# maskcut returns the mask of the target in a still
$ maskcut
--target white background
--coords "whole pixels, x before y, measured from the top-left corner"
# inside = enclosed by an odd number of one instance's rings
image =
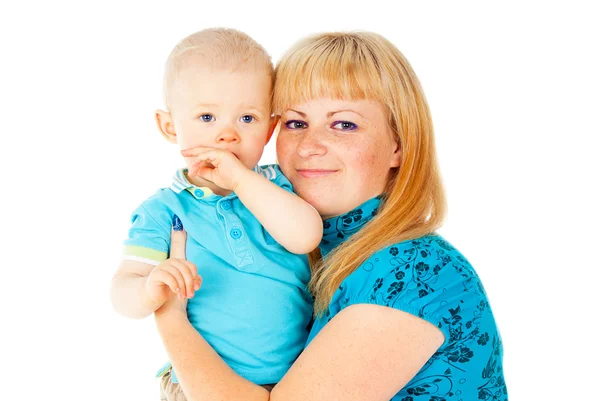
[[[276,60],[295,41],[311,33],[333,30],[373,30],[393,41],[412,64],[422,82],[432,110],[441,165],[449,202],[449,217],[441,232],[470,259],[484,282],[504,340],[506,379],[511,400],[597,399],[598,350],[597,331],[598,307],[596,277],[600,264],[598,254],[598,161],[600,93],[599,14],[588,2],[463,2],[303,1],[291,3],[197,1],[185,3],[172,1],[152,2],[3,2],[0,12],[0,83],[2,204],[0,374],[2,378],[1,399],[124,400],[157,400],[157,384],[152,376],[166,358],[151,317],[140,321],[124,319],[112,310],[109,299],[110,279],[118,264],[132,209],[159,187],[169,186],[171,174],[181,163],[176,148],[166,143],[155,128],[152,111],[161,106],[161,68],[171,48],[184,36],[206,27],[225,26],[243,30],[262,44]],[[275,161],[271,145],[262,161]]]

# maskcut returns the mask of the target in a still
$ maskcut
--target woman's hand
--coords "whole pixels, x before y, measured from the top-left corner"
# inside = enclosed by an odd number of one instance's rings
[[[237,187],[245,175],[252,172],[232,153],[226,150],[207,147],[197,147],[181,151],[182,155],[187,158],[193,158],[193,161],[188,172],[189,176],[197,176],[214,183],[221,188],[235,191]]]
[[[173,227],[171,231],[170,258],[175,260],[186,261],[186,243],[187,235],[183,228],[180,220],[175,216],[173,220]],[[187,301],[188,297],[183,297],[171,296],[155,313],[156,316],[174,311],[178,311],[186,313]],[[197,275],[193,281],[194,283],[194,289],[199,289],[202,281],[201,276]]]

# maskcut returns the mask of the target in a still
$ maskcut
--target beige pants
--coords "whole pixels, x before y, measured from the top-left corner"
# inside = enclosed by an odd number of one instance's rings
[[[171,370],[160,377],[160,401],[187,401],[180,385],[171,381]],[[271,391],[275,384],[270,385],[263,385],[261,386],[269,391]]]

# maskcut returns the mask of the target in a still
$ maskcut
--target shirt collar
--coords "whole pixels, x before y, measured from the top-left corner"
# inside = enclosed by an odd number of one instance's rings
[[[178,194],[185,190],[189,192],[197,199],[205,199],[213,196],[217,196],[209,187],[198,187],[189,182],[186,176],[189,169],[183,168],[177,170],[174,175],[170,189]],[[276,175],[272,168],[268,168],[264,169],[257,165],[252,170],[255,172],[264,176],[269,180],[273,180]]]
[[[322,256],[324,256],[359,230],[375,216],[381,203],[381,196],[378,196],[363,203],[348,213],[328,219],[323,222],[324,230],[322,239],[319,246]]]
[[[174,174],[172,183],[170,187],[171,190],[178,194],[185,190],[189,192],[197,199],[205,199],[211,196],[215,195],[211,189],[207,187],[198,187],[189,182],[186,176],[188,169],[178,169]]]

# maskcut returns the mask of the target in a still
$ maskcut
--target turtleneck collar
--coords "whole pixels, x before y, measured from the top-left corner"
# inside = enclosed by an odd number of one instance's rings
[[[359,230],[374,217],[381,202],[381,196],[377,196],[363,203],[348,213],[327,219],[323,222],[324,228],[323,236],[319,246],[322,256],[324,256]]]

